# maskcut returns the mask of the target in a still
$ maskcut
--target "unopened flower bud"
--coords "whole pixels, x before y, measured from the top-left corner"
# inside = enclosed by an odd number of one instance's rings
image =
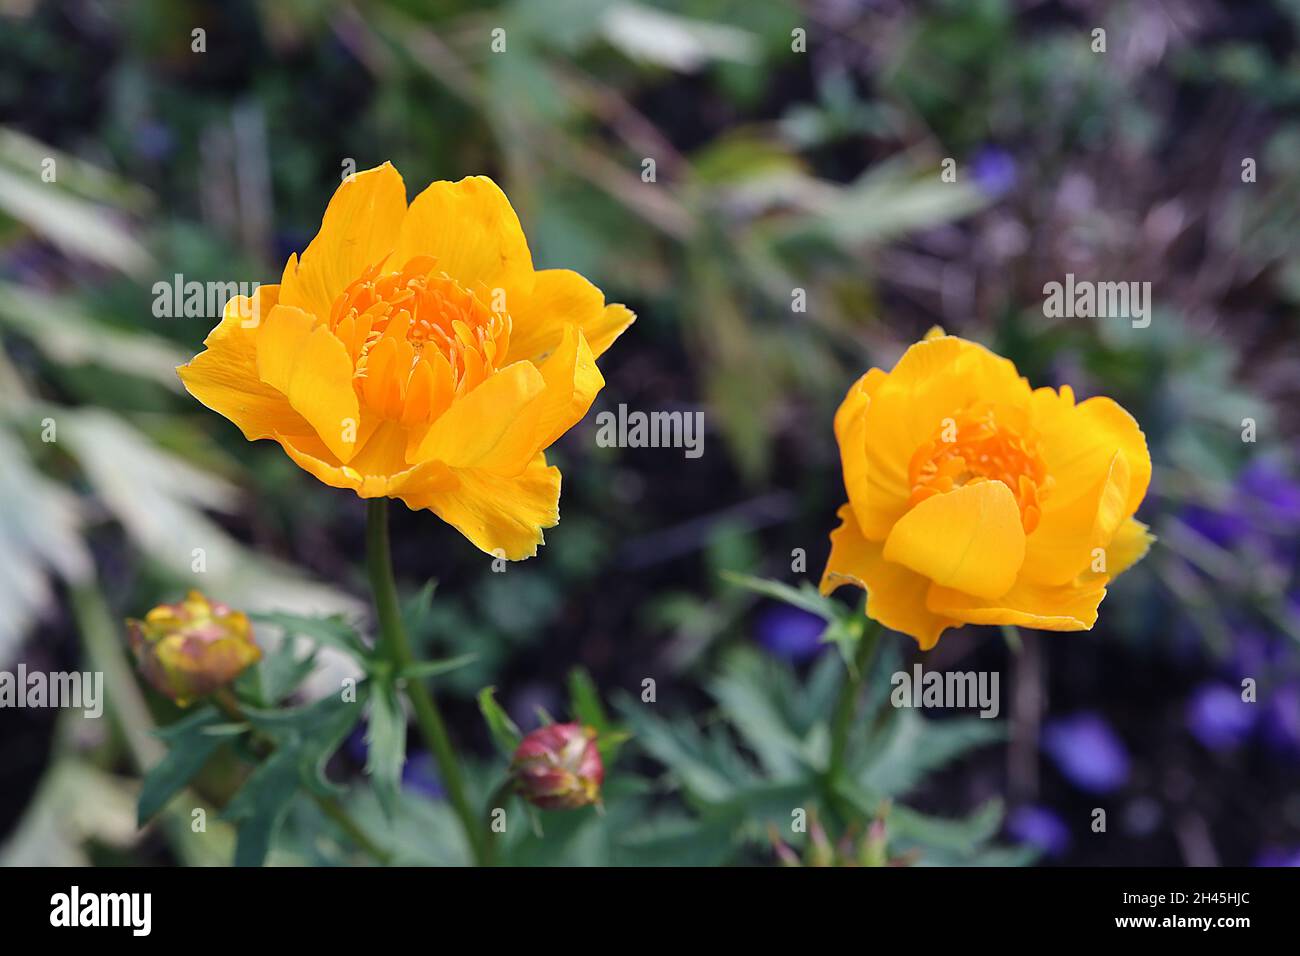
[[[526,735],[513,755],[511,769],[519,791],[526,800],[541,809],[575,809],[598,802],[605,771],[597,747],[595,730],[576,723],[546,725]]]
[[[869,826],[866,837],[862,843],[861,854],[862,865],[870,867],[880,867],[888,864],[886,823],[883,817],[877,817]]]
[[[127,620],[130,645],[142,674],[152,686],[181,706],[188,706],[193,700],[207,695],[232,681],[249,666],[260,659],[261,653],[253,638],[250,622],[244,613],[232,610],[224,604],[212,602],[195,589],[183,601],[170,605],[159,605],[148,612],[143,620]]]

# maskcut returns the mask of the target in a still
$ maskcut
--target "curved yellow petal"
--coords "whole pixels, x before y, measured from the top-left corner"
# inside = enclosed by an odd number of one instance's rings
[[[418,488],[428,493],[437,488],[453,487],[455,483],[450,471],[443,463],[434,461],[413,465],[404,464],[402,453],[405,440],[397,423],[389,421],[381,424],[350,464],[342,464],[316,435],[274,435],[289,457],[299,466],[322,482],[332,487],[354,490],[361,498],[391,497],[406,489]]]
[[[1067,506],[1045,509],[1037,527],[1027,540],[1023,576],[1042,584],[1059,585],[1069,582],[1089,567],[1097,549],[1106,549],[1125,519],[1131,479],[1127,458],[1122,451],[1116,451],[1106,471],[1097,475],[1094,487]]]
[[[582,333],[575,324],[565,328],[561,342],[555,350],[539,367],[545,383],[545,390],[542,396],[540,417],[538,423],[538,450],[547,448],[585,416],[596,396],[604,385],[604,380],[595,363],[595,358]]]
[[[1106,571],[1112,580],[1142,559],[1149,550],[1156,538],[1149,533],[1148,526],[1133,518],[1128,518],[1118,529],[1106,549]]]
[[[520,474],[540,449],[540,426],[546,382],[540,370],[530,362],[517,362],[491,376],[470,392],[461,396],[430,426],[414,455],[416,461],[438,460],[455,469],[478,469],[506,476]]]
[[[345,346],[326,326],[301,309],[280,304],[273,308],[263,322],[258,342],[257,370],[262,382],[286,395],[290,404],[308,423],[334,455],[347,464],[356,450],[360,424],[360,405],[352,384],[354,364]]]
[[[958,626],[958,621],[931,612],[925,603],[930,581],[902,566],[883,560],[881,545],[865,538],[859,529],[851,505],[845,504],[838,511],[842,524],[831,534],[832,549],[820,586],[822,593],[829,594],[842,585],[851,584],[867,591],[867,615],[886,627],[906,634],[917,640],[923,651],[932,648],[945,628]]]
[[[895,524],[884,545],[883,558],[901,564],[939,584],[985,598],[995,598],[1009,590],[1015,582],[1025,557],[1025,539],[1018,505],[1009,488],[1000,481],[980,481],[922,500]]]
[[[943,334],[912,345],[882,382],[874,389],[862,423],[865,451],[858,481],[848,490],[863,531],[872,540],[884,540],[893,526],[908,509],[911,490],[908,467],[915,450],[938,433],[947,419],[976,404],[995,404],[1005,413],[1029,405],[1030,389],[1011,362],[974,343]]]
[[[613,343],[636,319],[635,313],[621,303],[607,304],[595,320],[582,322],[583,334],[587,339],[594,356],[598,358],[605,353]]]
[[[1058,394],[1050,388],[1035,389],[1031,406],[1031,421],[1039,439],[1039,448],[1053,483],[1050,493],[1043,502],[1044,515],[1051,510],[1068,507],[1093,491],[1098,476],[1105,473],[1116,450],[1123,452],[1130,471],[1130,482],[1124,508],[1124,517],[1133,515],[1146,494],[1151,478],[1151,461],[1144,434],[1131,415],[1111,399],[1099,396],[1074,406],[1072,391],[1066,387]]]
[[[429,508],[445,521],[455,527],[482,551],[511,560],[519,560],[536,555],[537,547],[544,542],[543,529],[558,525],[561,476],[558,468],[547,466],[544,454],[539,454],[517,476],[505,477],[476,469],[461,469],[453,472],[454,487],[437,486],[398,494],[413,510]]]
[[[888,377],[888,373],[878,368],[872,368],[862,375],[850,388],[834,416],[833,429],[843,451],[860,453],[861,449],[845,447],[845,436],[853,421],[864,413],[869,405],[871,395]]]
[[[1014,625],[1043,630],[1066,631],[1090,630],[1096,621],[1098,608],[1106,593],[1107,575],[1089,576],[1084,575],[1074,582],[1056,586],[1042,585],[1021,579],[1007,593],[995,599],[984,599],[937,585],[931,586],[927,599],[928,609],[935,614],[948,615],[967,623],[985,625]]]
[[[532,260],[521,225],[508,199],[492,180],[484,176],[474,176],[455,182],[435,181],[415,198],[402,221],[391,260],[400,265],[419,255],[435,256],[437,267],[468,289],[482,282],[488,289],[501,288],[507,291],[506,310],[514,313],[516,297],[526,297],[532,286]]]
[[[512,319],[509,361],[528,359],[540,361],[558,346],[566,325],[577,324],[586,338],[594,356],[598,358],[635,319],[634,314],[621,304],[606,305],[604,294],[584,277],[570,270],[555,269],[536,272],[531,292],[507,298],[507,307]]]
[[[906,506],[907,488],[891,485],[886,495],[874,490],[867,449],[869,437],[866,415],[873,393],[887,378],[887,372],[873,368],[861,377],[850,389],[837,411],[834,420],[834,431],[840,448],[842,476],[850,504],[856,511],[859,528],[871,528],[874,533],[867,535],[875,540],[883,540],[894,520],[894,512],[902,513]],[[888,508],[874,507],[887,502]]]
[[[281,392],[264,384],[257,373],[257,337],[262,318],[274,308],[278,300],[278,285],[261,286],[252,297],[235,296],[226,304],[222,320],[205,339],[206,350],[176,370],[184,386],[199,402],[233,422],[248,440],[271,438],[278,432],[305,433],[310,427]]]
[[[352,175],[338,186],[326,210],[319,232],[296,262],[291,259],[282,279],[281,303],[301,308],[322,319],[328,318],[335,298],[372,266],[390,254],[407,211],[405,184],[396,169],[387,161],[381,166]]]

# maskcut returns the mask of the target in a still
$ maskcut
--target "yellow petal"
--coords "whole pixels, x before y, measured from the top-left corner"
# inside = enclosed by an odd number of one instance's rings
[[[893,522],[895,513],[900,514],[906,507],[907,488],[890,485],[888,492],[882,495],[870,472],[870,464],[867,452],[868,428],[866,415],[874,390],[887,379],[887,373],[873,368],[853,384],[834,417],[834,429],[840,449],[842,476],[850,503],[855,510],[859,527],[874,529],[873,540],[883,540]]]
[[[1025,537],[1016,500],[1008,487],[1000,481],[980,481],[928,498],[916,505],[895,524],[884,545],[883,558],[905,566],[939,584],[986,598],[994,598],[1007,592],[1015,582],[1025,556]]]
[[[521,560],[535,555],[538,546],[544,542],[542,529],[553,527],[559,522],[558,504],[561,482],[560,469],[546,466],[545,455],[538,454],[520,475],[504,477],[473,468],[453,472],[456,481],[454,489],[436,488],[402,492],[399,496],[414,510],[429,508],[457,529],[482,551],[511,560]]]
[[[558,347],[539,367],[545,383],[538,432],[541,437],[539,448],[547,448],[585,415],[605,382],[595,363],[595,359],[583,335],[576,325],[568,325]]]
[[[1066,631],[1090,630],[1096,621],[1098,607],[1106,593],[1107,575],[1082,576],[1075,582],[1057,586],[1042,585],[1021,579],[1005,594],[995,599],[983,599],[938,585],[931,586],[927,600],[929,609],[934,613],[949,616],[968,623],[986,625],[1014,625],[1043,630]]]
[[[176,370],[185,387],[199,402],[235,423],[249,441],[273,437],[277,432],[304,433],[310,427],[281,392],[263,383],[258,374],[257,327],[249,327],[254,316],[263,317],[276,305],[278,286],[262,286],[251,300],[238,295],[227,303],[221,323],[205,339],[206,350]]]
[[[854,419],[862,415],[870,403],[870,395],[888,378],[888,374],[879,368],[872,368],[858,379],[851,387],[836,412],[833,425],[834,432],[843,449],[845,445],[845,436]],[[847,449],[855,452],[859,449]]]
[[[604,293],[577,272],[556,269],[536,272],[533,289],[527,294],[508,295],[506,304],[512,320],[509,361],[525,359],[540,360],[556,348],[567,325],[576,324],[581,328],[595,357],[599,357],[635,319],[634,314],[622,305],[606,305]]]
[[[1074,406],[1072,393],[1066,388],[1059,396],[1051,389],[1035,389],[1031,406],[1033,427],[1039,436],[1039,447],[1053,485],[1043,505],[1044,512],[1070,506],[1093,491],[1099,476],[1105,473],[1115,452],[1123,451],[1130,473],[1130,482],[1124,510],[1124,517],[1134,514],[1145,495],[1151,478],[1151,462],[1144,435],[1131,415],[1108,397],[1096,397]]]
[[[321,319],[328,319],[333,301],[369,267],[379,262],[393,249],[406,213],[406,191],[401,176],[389,162],[378,167],[354,174],[339,186],[328,205],[319,231],[295,265],[292,260],[282,280],[281,304],[299,307]]]
[[[934,613],[927,608],[926,597],[931,582],[902,566],[883,560],[882,546],[865,538],[858,527],[852,507],[846,504],[839,509],[841,524],[831,535],[832,548],[820,586],[822,593],[828,594],[844,584],[852,584],[867,591],[867,615],[886,627],[906,634],[916,639],[924,651],[936,645],[942,631],[959,623],[954,620]]]
[[[1148,526],[1133,518],[1129,518],[1118,529],[1106,549],[1106,571],[1112,579],[1135,564],[1145,556],[1155,539],[1149,532]]]
[[[605,353],[613,343],[635,320],[635,314],[623,304],[607,304],[597,318],[582,323],[583,332],[587,339],[594,356],[598,358]]]
[[[1013,364],[974,343],[947,335],[930,338],[911,346],[884,380],[874,389],[862,424],[865,452],[855,484],[848,489],[864,535],[873,540],[883,540],[908,509],[911,490],[907,467],[915,450],[941,430],[944,420],[977,403],[994,403],[1004,413],[1029,404],[1030,391],[1026,382],[1018,376]]]
[[[348,462],[356,450],[360,424],[360,406],[352,384],[354,365],[346,348],[324,324],[318,324],[314,317],[298,308],[277,305],[264,320],[258,344],[258,375],[264,383],[286,395],[291,406],[304,418],[333,454],[343,463]]]
[[[532,262],[525,237],[517,217],[507,198],[491,179],[480,175],[455,182],[435,181],[415,198],[402,222],[392,260],[399,265],[419,255],[431,255],[437,260],[436,267],[469,289],[482,282],[488,289],[503,288],[507,290],[506,311],[514,310],[513,296],[530,291],[532,281]]]
[[[279,435],[275,436],[292,460],[323,483],[333,487],[354,490],[361,498],[392,497],[407,489],[420,488],[428,492],[437,487],[452,487],[456,482],[449,469],[441,462],[427,462],[412,466],[404,464],[401,452],[404,446],[404,438],[397,423],[390,421],[381,424],[350,464],[341,464],[316,435],[293,436]]]
[[[1096,549],[1105,549],[1124,521],[1131,481],[1127,459],[1122,451],[1116,451],[1106,471],[1099,473],[1093,489],[1067,506],[1045,509],[1037,527],[1028,538],[1023,573],[1025,577],[1042,584],[1059,585],[1069,582],[1089,567]]]
[[[460,397],[432,424],[413,456],[416,461],[438,460],[455,469],[477,468],[503,475],[514,475],[522,471],[540,450],[542,401],[546,383],[540,371],[531,362],[518,362],[494,374],[468,394]]]

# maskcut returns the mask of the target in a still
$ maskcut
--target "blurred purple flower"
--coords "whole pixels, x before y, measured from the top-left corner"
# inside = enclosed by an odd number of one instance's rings
[[[770,655],[794,664],[802,663],[817,655],[825,646],[820,640],[828,623],[819,616],[789,605],[777,604],[766,608],[759,615],[756,628],[757,641]]]
[[[365,764],[368,754],[368,748],[365,740],[366,730],[364,724],[357,724],[345,740],[343,747],[344,751],[350,759],[359,764]]]
[[[1186,717],[1189,729],[1202,745],[1213,750],[1229,749],[1240,745],[1250,734],[1255,724],[1257,713],[1254,704],[1243,701],[1240,692],[1231,685],[1216,682],[1204,684],[1194,691],[1188,704]]]
[[[1090,793],[1103,794],[1117,791],[1125,785],[1129,777],[1130,763],[1126,748],[1110,726],[1099,714],[1081,713],[1049,722],[1043,730],[1042,745],[1064,776],[1080,789]]]
[[[1244,515],[1231,511],[1211,508],[1199,505],[1190,505],[1182,510],[1180,517],[1183,523],[1212,543],[1224,549],[1232,549],[1241,541],[1250,536],[1252,529],[1251,523]]]
[[[973,178],[982,191],[994,198],[1000,197],[1013,189],[1017,183],[1018,174],[1016,161],[1007,151],[999,147],[988,145],[980,148],[975,154],[970,163]]]
[[[1256,867],[1300,867],[1300,848],[1267,847],[1260,851],[1254,862]]]
[[[1278,557],[1285,559],[1295,544],[1295,530],[1300,527],[1300,483],[1291,478],[1286,469],[1274,459],[1254,460],[1239,472],[1232,486],[1231,501],[1212,506],[1190,505],[1183,509],[1180,516],[1183,522],[1211,542],[1226,549],[1234,548],[1248,538],[1271,539]]]
[[[1289,655],[1289,649],[1285,643],[1274,635],[1250,626],[1233,628],[1233,641],[1231,651],[1221,670],[1232,682],[1246,676],[1259,676],[1284,663]]]
[[[165,160],[173,153],[175,141],[171,131],[165,124],[155,121],[143,121],[135,127],[135,147],[138,154],[146,160],[157,161]]]
[[[1068,827],[1058,813],[1049,808],[1036,805],[1025,805],[1017,808],[1009,814],[1006,823],[1007,832],[1015,842],[1036,846],[1048,857],[1056,858],[1067,854],[1072,842]]]
[[[1293,526],[1300,525],[1300,483],[1293,480],[1275,459],[1258,459],[1250,463],[1239,475],[1236,483],[1239,493],[1247,499],[1247,504],[1255,506],[1261,517],[1268,522],[1268,527],[1277,530],[1277,523]]]
[[[419,751],[409,757],[403,767],[402,782],[404,789],[432,799],[443,799],[445,794],[432,757],[427,751]]]
[[[1276,751],[1288,756],[1300,758],[1300,681],[1292,681],[1273,688],[1264,695],[1264,712],[1260,719],[1265,742]]]

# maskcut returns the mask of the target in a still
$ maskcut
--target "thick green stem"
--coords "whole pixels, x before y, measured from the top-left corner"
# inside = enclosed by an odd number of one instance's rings
[[[387,659],[397,672],[415,662],[402,623],[390,553],[387,502],[383,497],[368,500],[367,549],[367,567],[374,596],[380,632],[380,644]],[[489,848],[485,832],[468,799],[461,770],[444,722],[432,692],[417,678],[405,682],[405,692],[412,705],[419,728],[438,765],[440,776],[454,810],[460,820],[476,862],[481,865],[488,863]]]
[[[864,631],[859,639],[855,653],[853,667],[848,668],[832,713],[830,736],[830,753],[827,771],[828,781],[832,787],[842,778],[849,736],[857,711],[858,700],[877,649],[882,628],[877,622],[868,618]]]

